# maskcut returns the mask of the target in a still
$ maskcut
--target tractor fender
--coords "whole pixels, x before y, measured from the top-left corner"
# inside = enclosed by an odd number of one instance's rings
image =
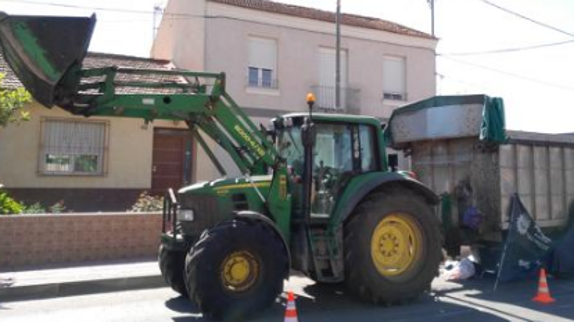
[[[270,228],[278,237],[282,242],[285,248],[288,258],[288,263],[291,268],[291,257],[290,250],[289,246],[280,231],[277,225],[268,217],[260,213],[252,211],[237,211],[239,212],[234,212],[235,218],[239,220],[255,222],[257,221],[262,222]],[[287,280],[289,273],[289,269],[285,277]]]
[[[419,181],[407,176],[394,172],[381,173],[369,176],[368,179],[362,179],[360,184],[357,189],[353,189],[350,196],[346,198],[343,196],[340,209],[338,209],[336,217],[336,225],[345,222],[359,203],[368,195],[375,190],[380,190],[389,187],[402,187],[424,197],[427,202],[432,205],[437,205],[439,201],[439,197],[428,187]]]

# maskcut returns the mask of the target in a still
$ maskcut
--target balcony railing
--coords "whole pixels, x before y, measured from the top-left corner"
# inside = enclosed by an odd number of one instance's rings
[[[311,88],[313,93],[315,93],[316,99],[315,107],[320,111],[324,112],[339,113],[359,114],[360,110],[360,89],[349,87],[341,87],[340,96],[340,100],[341,104],[340,108],[336,108],[336,101],[335,86],[329,86],[315,85]]]
[[[383,92],[383,99],[386,100],[402,101],[406,101],[407,99],[407,93],[401,92]]]
[[[246,83],[247,87],[254,88],[274,89],[278,89],[279,85],[278,80],[274,79],[262,78],[251,78],[247,77],[246,79]]]

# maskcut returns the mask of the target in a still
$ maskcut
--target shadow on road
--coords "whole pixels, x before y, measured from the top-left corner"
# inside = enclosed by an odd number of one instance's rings
[[[557,318],[574,319],[574,279],[557,279],[549,278],[548,282],[551,295],[557,302],[546,305],[531,301],[537,292],[537,279],[534,278],[521,281],[499,284],[497,291],[493,291],[494,279],[483,279],[471,281],[473,287],[477,292],[469,294],[465,297],[469,304],[483,309],[498,310],[492,306],[500,306],[502,303],[508,307],[513,307],[513,311],[519,310],[532,319],[521,316],[516,316],[505,310],[504,314],[511,317],[519,318],[523,321],[537,321],[541,319],[532,317],[537,314],[546,314],[547,319]],[[465,290],[468,286],[464,285]]]
[[[395,321],[408,322],[437,322],[446,320],[472,322],[503,322],[508,320],[494,314],[487,313],[475,308],[471,305],[459,304],[444,301],[433,294],[422,296],[419,300],[399,306],[383,306],[365,303],[358,301],[346,294],[343,284],[330,285],[326,284],[313,284],[304,288],[302,292],[296,292],[296,303],[299,321],[326,322]],[[178,313],[187,313],[186,315],[172,318],[175,322],[192,321],[209,321],[200,316],[199,310],[183,297],[176,297],[165,302],[166,307]],[[250,322],[258,322],[281,321],[284,315],[286,299],[282,295],[271,308],[249,319]]]
[[[187,298],[182,296],[178,296],[170,299],[165,302],[165,306],[169,309],[176,312],[181,313],[199,313],[199,309],[188,299]]]

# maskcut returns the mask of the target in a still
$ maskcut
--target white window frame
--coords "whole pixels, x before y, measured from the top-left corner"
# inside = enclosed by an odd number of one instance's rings
[[[387,55],[383,55],[383,100],[403,101],[407,101],[407,61],[406,57]],[[402,62],[402,85],[398,86],[403,88],[398,90],[393,88],[387,88],[390,87],[394,87],[397,85],[389,86],[388,82],[386,79],[391,76],[386,75],[385,73],[388,73],[387,68],[387,62]]]
[[[104,176],[106,173],[109,135],[109,122],[105,121],[52,118],[41,118],[40,145],[38,163],[38,172],[43,175],[58,176]],[[78,158],[87,156],[96,157],[96,171],[82,171],[76,169]],[[95,146],[82,146],[82,142],[77,139],[82,137],[81,133],[75,134],[74,131],[82,131],[82,125],[90,125],[94,131],[93,136],[88,140],[93,142]],[[48,156],[55,156],[55,158],[67,159],[68,163],[50,168],[48,161]],[[57,131],[50,126],[57,126],[57,124],[68,126],[76,126],[78,129],[70,128],[63,130],[64,134],[51,134],[47,131]],[[98,130],[97,127],[103,127]],[[69,136],[70,140],[66,140]]]
[[[256,36],[249,36],[248,41],[248,59],[246,72],[247,74],[247,88],[255,88],[269,90],[276,90],[279,88],[278,83],[277,61],[278,51],[278,43],[276,39]],[[256,57],[264,54],[254,52],[257,45],[264,47],[265,46],[272,46],[272,50],[271,57]],[[264,77],[266,71],[271,73],[271,78],[265,82]],[[257,78],[254,82],[251,76],[254,69],[256,72]]]

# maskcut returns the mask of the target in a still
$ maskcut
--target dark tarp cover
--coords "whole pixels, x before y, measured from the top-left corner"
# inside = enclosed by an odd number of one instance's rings
[[[551,252],[552,240],[543,233],[532,218],[520,200],[518,194],[514,194],[511,198],[510,209],[510,224],[505,244],[504,250],[501,256],[498,277],[498,281],[505,282],[518,280],[535,275],[541,266],[545,266]]]
[[[501,144],[507,142],[507,136],[505,124],[505,114],[503,100],[502,98],[492,98],[486,95],[460,95],[456,96],[436,96],[417,102],[401,107],[393,111],[389,123],[385,130],[385,140],[392,145],[392,138],[391,127],[393,119],[399,115],[409,113],[420,110],[425,109],[447,106],[474,104],[483,104],[483,109],[479,140]]]
[[[574,251],[572,251],[574,248],[574,224],[573,219],[572,215],[569,224],[569,228],[566,233],[561,239],[554,250],[552,268],[552,272],[557,272],[561,274],[570,276],[574,275]]]
[[[491,98],[485,95],[485,102],[482,117],[482,121],[479,140],[499,143],[503,143],[507,141],[507,137],[505,129],[505,121],[504,104],[502,98]]]

